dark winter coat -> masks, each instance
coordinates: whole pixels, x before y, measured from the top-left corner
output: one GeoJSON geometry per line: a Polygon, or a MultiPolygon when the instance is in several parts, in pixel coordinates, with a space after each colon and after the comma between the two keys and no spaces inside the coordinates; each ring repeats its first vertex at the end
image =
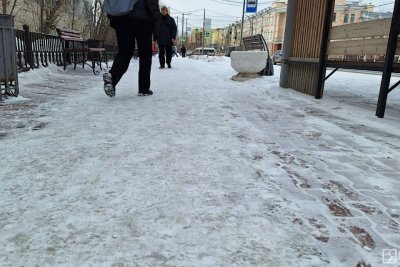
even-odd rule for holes
{"type": "Polygon", "coordinates": [[[166,16],[162,15],[160,16],[159,25],[158,44],[161,45],[172,45],[172,39],[176,39],[177,30],[177,26],[174,19],[167,14],[166,16]]]}
{"type": "Polygon", "coordinates": [[[126,15],[122,16],[112,16],[108,15],[110,22],[112,28],[116,22],[125,22],[129,23],[129,21],[138,20],[143,21],[147,21],[153,25],[153,32],[156,36],[158,32],[158,22],[160,18],[159,4],[159,0],[138,0],[134,7],[134,10],[130,13],[126,15]],[[145,6],[148,5],[148,7],[145,6]]]}

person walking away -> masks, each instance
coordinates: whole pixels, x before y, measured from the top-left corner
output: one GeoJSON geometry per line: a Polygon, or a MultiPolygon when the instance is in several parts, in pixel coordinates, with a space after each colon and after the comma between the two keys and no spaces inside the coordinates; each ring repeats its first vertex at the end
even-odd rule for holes
{"type": "Polygon", "coordinates": [[[177,27],[174,19],[168,15],[168,7],[164,6],[161,9],[161,17],[159,23],[158,43],[159,51],[159,61],[161,69],[165,68],[165,62],[168,66],[168,68],[171,68],[172,55],[173,51],[173,46],[175,42],[177,31],[177,27]]]}
{"type": "Polygon", "coordinates": [[[181,55],[184,59],[186,55],[186,49],[184,45],[183,44],[180,50],[181,54],[181,55]]]}
{"type": "Polygon", "coordinates": [[[115,97],[115,88],[118,83],[127,70],[135,49],[135,39],[138,47],[139,62],[138,89],[138,96],[145,96],[154,94],[150,88],[150,81],[152,58],[152,34],[155,39],[158,32],[158,23],[160,16],[158,0],[106,0],[105,3],[106,12],[110,21],[110,26],[115,30],[118,46],[118,52],[114,59],[111,70],[103,75],[104,86],[104,90],[107,95],[111,97],[115,97]]]}
{"type": "Polygon", "coordinates": [[[179,57],[179,53],[178,55],[177,50],[176,44],[175,46],[174,44],[172,48],[173,50],[172,54],[173,52],[173,56],[179,57]]]}

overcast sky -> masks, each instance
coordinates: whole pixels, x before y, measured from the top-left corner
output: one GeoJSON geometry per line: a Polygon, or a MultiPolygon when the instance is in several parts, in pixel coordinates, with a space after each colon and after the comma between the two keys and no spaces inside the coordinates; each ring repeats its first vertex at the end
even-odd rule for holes
{"type": "MultiPolygon", "coordinates": [[[[206,17],[212,19],[212,27],[218,27],[225,26],[237,20],[241,20],[243,1],[241,0],[160,0],[160,4],[163,4],[169,6],[171,10],[171,14],[175,19],[179,15],[179,28],[181,24],[182,13],[186,13],[185,18],[188,18],[188,27],[200,27],[202,24],[204,8],[206,11],[206,17]]],[[[363,3],[371,3],[378,6],[375,11],[385,11],[393,9],[394,0],[364,0],[363,3]]],[[[268,8],[274,1],[272,0],[259,0],[258,10],[268,8]]]]}

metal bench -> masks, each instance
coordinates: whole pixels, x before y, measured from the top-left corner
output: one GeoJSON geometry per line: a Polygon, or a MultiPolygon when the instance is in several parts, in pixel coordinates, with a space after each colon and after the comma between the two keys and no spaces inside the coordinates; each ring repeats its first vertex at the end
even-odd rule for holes
{"type": "Polygon", "coordinates": [[[76,69],[77,64],[82,63],[82,68],[87,65],[92,68],[94,74],[98,75],[101,71],[96,70],[96,66],[99,66],[102,71],[102,63],[105,63],[108,69],[108,62],[107,55],[106,51],[104,47],[104,41],[100,40],[85,40],[82,36],[80,32],[73,30],[65,28],[56,28],[57,33],[61,41],[62,50],[63,58],[63,65],[65,71],[67,65],[74,64],[74,69],[76,69]]]}
{"type": "Polygon", "coordinates": [[[245,51],[258,50],[263,51],[267,51],[268,55],[268,58],[266,63],[266,67],[259,73],[261,77],[262,75],[268,76],[273,76],[274,74],[273,64],[267,44],[262,34],[257,34],[251,36],[243,37],[242,39],[245,51]]]}

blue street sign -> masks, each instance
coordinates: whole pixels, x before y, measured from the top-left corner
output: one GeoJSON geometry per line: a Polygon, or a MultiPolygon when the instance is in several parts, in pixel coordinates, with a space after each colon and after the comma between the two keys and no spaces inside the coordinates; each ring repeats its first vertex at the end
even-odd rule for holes
{"type": "Polygon", "coordinates": [[[257,0],[247,0],[246,5],[246,13],[256,13],[257,11],[257,0]]]}

